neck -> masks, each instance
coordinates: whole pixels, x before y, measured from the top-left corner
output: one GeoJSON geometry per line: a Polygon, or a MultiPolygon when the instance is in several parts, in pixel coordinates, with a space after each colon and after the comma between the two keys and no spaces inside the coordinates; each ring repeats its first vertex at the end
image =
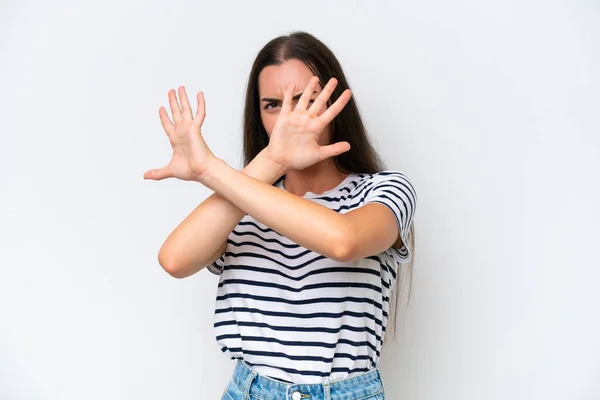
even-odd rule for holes
{"type": "Polygon", "coordinates": [[[285,190],[302,197],[307,192],[311,192],[316,194],[320,194],[334,188],[348,176],[348,174],[340,172],[335,166],[331,159],[328,159],[302,170],[296,170],[288,171],[285,176],[284,185],[285,190]]]}

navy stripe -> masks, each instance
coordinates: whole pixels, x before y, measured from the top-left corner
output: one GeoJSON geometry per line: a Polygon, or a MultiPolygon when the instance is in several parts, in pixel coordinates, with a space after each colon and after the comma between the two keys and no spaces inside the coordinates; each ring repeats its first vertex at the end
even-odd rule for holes
{"type": "Polygon", "coordinates": [[[345,311],[338,313],[333,313],[321,312],[304,314],[287,312],[267,311],[255,308],[241,307],[228,307],[226,308],[220,308],[215,310],[215,314],[218,314],[230,312],[238,312],[255,313],[267,316],[283,317],[304,319],[319,318],[340,318],[344,316],[349,316],[359,318],[367,318],[372,320],[382,327],[383,325],[382,321],[371,314],[366,312],[361,312],[345,311]]]}
{"type": "MultiPolygon", "coordinates": [[[[333,298],[313,298],[298,300],[293,300],[276,297],[262,296],[244,293],[229,293],[216,298],[217,302],[222,301],[227,299],[238,298],[250,299],[259,301],[285,303],[288,304],[303,305],[321,303],[343,303],[347,302],[372,304],[375,307],[383,311],[383,315],[387,318],[388,317],[387,313],[383,310],[383,306],[378,302],[372,299],[366,298],[351,297],[333,298]]],[[[389,298],[384,297],[383,301],[389,301],[389,298]]]]}
{"type": "Polygon", "coordinates": [[[242,264],[232,264],[224,267],[224,271],[230,269],[251,271],[277,275],[281,276],[294,281],[300,281],[306,278],[306,277],[320,274],[346,272],[348,273],[371,274],[377,276],[381,276],[379,271],[362,267],[332,267],[322,268],[308,272],[306,274],[296,277],[286,274],[280,270],[267,268],[258,267],[242,264]]]}
{"type": "Polygon", "coordinates": [[[238,236],[250,235],[255,237],[263,242],[268,243],[276,243],[285,248],[293,249],[296,248],[300,248],[301,246],[295,243],[289,244],[284,243],[276,239],[270,238],[265,238],[252,231],[238,231],[234,229],[232,232],[234,236],[240,237],[238,236]]]}
{"type": "Polygon", "coordinates": [[[229,348],[224,347],[220,350],[228,350],[231,352],[235,352],[262,357],[284,358],[295,361],[316,361],[328,363],[332,363],[334,358],[346,358],[354,361],[359,360],[365,360],[374,361],[367,355],[360,355],[356,356],[345,353],[335,353],[333,357],[298,355],[292,355],[280,352],[249,350],[247,349],[243,351],[241,347],[229,348]]]}
{"type": "Polygon", "coordinates": [[[342,287],[353,288],[365,288],[370,289],[376,292],[383,292],[380,287],[366,283],[358,282],[330,282],[311,284],[305,285],[299,288],[293,288],[284,285],[267,282],[261,282],[244,279],[225,279],[217,285],[220,287],[230,284],[241,284],[245,285],[275,288],[292,292],[301,292],[305,290],[308,290],[324,288],[338,288],[342,287]]]}
{"type": "Polygon", "coordinates": [[[308,332],[331,333],[331,334],[338,333],[343,330],[346,330],[354,332],[366,332],[374,336],[379,341],[383,340],[375,331],[365,326],[361,326],[357,327],[345,324],[341,325],[336,328],[316,327],[285,326],[273,325],[261,322],[228,320],[224,321],[215,322],[213,326],[215,328],[232,325],[252,327],[271,329],[275,331],[298,332],[308,332]]]}
{"type": "Polygon", "coordinates": [[[297,259],[302,257],[307,254],[314,253],[310,250],[306,250],[299,253],[295,255],[288,255],[283,252],[279,250],[274,249],[270,249],[260,244],[246,241],[240,242],[236,242],[228,238],[227,243],[234,246],[239,247],[246,245],[247,246],[252,246],[260,248],[269,253],[273,254],[277,254],[287,259],[297,259]]]}
{"type": "Polygon", "coordinates": [[[266,233],[271,232],[278,233],[272,229],[268,227],[264,228],[262,228],[256,223],[255,222],[246,220],[247,221],[240,221],[238,224],[238,226],[252,226],[261,231],[266,233]]]}
{"type": "Polygon", "coordinates": [[[234,334],[230,335],[220,335],[216,337],[217,341],[233,338],[238,338],[245,342],[254,342],[277,343],[286,346],[307,347],[336,348],[339,344],[343,344],[359,348],[366,346],[376,353],[377,357],[379,357],[380,353],[376,346],[368,341],[363,341],[357,342],[341,338],[335,343],[301,341],[286,341],[274,338],[263,336],[246,336],[238,334],[234,334]]]}
{"type": "MultiPolygon", "coordinates": [[[[245,257],[261,259],[267,260],[282,266],[288,269],[295,270],[302,268],[313,263],[318,260],[325,259],[326,257],[322,255],[318,255],[315,257],[300,264],[296,265],[290,265],[277,260],[271,257],[261,254],[254,253],[244,252],[235,253],[227,251],[225,254],[225,256],[236,258],[241,257],[245,257]]],[[[316,252],[312,254],[317,254],[316,252]]]]}
{"type": "MultiPolygon", "coordinates": [[[[326,377],[330,375],[330,372],[311,371],[304,370],[300,370],[278,366],[273,366],[268,364],[252,363],[247,361],[245,362],[251,366],[263,366],[267,367],[276,368],[291,374],[296,374],[306,376],[311,376],[326,377]]],[[[345,372],[349,373],[362,372],[366,372],[370,369],[364,368],[358,368],[354,369],[346,368],[332,368],[331,372],[345,372]]]]}

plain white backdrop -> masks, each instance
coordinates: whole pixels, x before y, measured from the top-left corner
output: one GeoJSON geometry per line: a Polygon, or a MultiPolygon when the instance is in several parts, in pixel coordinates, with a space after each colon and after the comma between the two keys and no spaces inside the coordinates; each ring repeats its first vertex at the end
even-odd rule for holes
{"type": "Polygon", "coordinates": [[[371,136],[389,167],[409,174],[420,196],[415,219],[417,247],[411,303],[403,309],[397,341],[385,343],[382,368],[389,400],[600,399],[600,263],[598,259],[600,186],[600,4],[595,1],[367,1],[238,2],[108,0],[0,1],[0,400],[218,399],[235,365],[218,349],[211,329],[217,278],[205,270],[183,281],[171,277],[157,264],[157,252],[169,232],[211,192],[198,184],[179,181],[143,181],[143,172],[167,164],[172,151],[158,119],[159,106],[168,106],[167,90],[184,84],[196,109],[195,93],[205,91],[207,114],[203,132],[214,153],[237,168],[241,167],[241,127],[244,90],[252,60],[269,39],[296,30],[306,30],[324,41],[341,61],[371,136]]]}

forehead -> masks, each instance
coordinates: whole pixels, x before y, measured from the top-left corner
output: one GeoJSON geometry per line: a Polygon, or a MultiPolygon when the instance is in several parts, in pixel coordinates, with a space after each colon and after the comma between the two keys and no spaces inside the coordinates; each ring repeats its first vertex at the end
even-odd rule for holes
{"type": "MultiPolygon", "coordinates": [[[[266,67],[259,73],[258,80],[259,97],[275,97],[282,98],[285,90],[291,84],[295,84],[295,93],[301,92],[307,85],[314,74],[301,60],[291,59],[280,65],[271,65],[266,67]]],[[[320,86],[315,90],[320,91],[320,86]]]]}

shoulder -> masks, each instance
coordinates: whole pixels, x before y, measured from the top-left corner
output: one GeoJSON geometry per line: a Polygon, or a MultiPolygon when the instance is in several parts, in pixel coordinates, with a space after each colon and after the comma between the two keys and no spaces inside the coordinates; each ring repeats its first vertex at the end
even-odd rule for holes
{"type": "Polygon", "coordinates": [[[364,194],[366,195],[374,191],[382,191],[389,190],[394,192],[399,191],[416,201],[417,194],[412,180],[406,173],[395,170],[387,170],[374,173],[365,173],[355,174],[355,178],[350,181],[349,185],[354,193],[357,195],[364,194]]]}

